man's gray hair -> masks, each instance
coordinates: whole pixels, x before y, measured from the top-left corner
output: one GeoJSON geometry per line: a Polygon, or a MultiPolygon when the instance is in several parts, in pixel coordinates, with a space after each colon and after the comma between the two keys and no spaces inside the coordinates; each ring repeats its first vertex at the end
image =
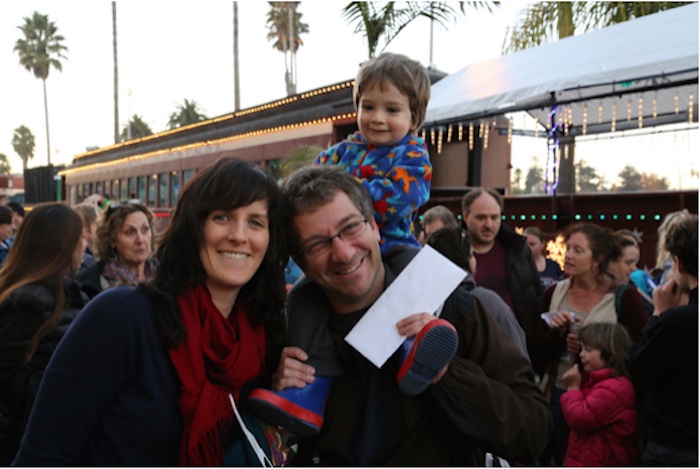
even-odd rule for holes
{"type": "Polygon", "coordinates": [[[435,205],[424,212],[423,215],[422,222],[424,226],[428,224],[432,223],[437,220],[441,220],[445,227],[458,227],[459,224],[454,214],[446,206],[442,205],[435,205]]]}

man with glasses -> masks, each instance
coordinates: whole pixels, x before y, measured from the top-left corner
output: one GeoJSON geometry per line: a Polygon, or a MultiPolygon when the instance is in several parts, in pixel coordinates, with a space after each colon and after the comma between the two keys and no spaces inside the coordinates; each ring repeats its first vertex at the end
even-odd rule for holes
{"type": "MultiPolygon", "coordinates": [[[[478,465],[484,450],[525,463],[534,463],[548,442],[551,420],[548,406],[535,382],[531,367],[518,348],[469,293],[457,288],[444,303],[439,318],[457,333],[459,341],[455,355],[419,396],[402,392],[396,373],[406,357],[400,348],[379,370],[343,339],[419,250],[398,246],[381,256],[378,227],[372,216],[372,206],[368,195],[352,176],[335,166],[303,168],[288,178],[284,186],[293,256],[306,275],[290,292],[288,304],[288,346],[283,350],[279,368],[273,378],[272,388],[282,398],[298,393],[299,401],[320,399],[312,413],[321,413],[323,428],[317,438],[301,441],[295,464],[308,465],[315,459],[322,465],[397,466],[478,465]]],[[[407,317],[397,323],[397,331],[408,338],[421,335],[426,325],[434,324],[435,318],[430,312],[406,311],[407,317]]]]}

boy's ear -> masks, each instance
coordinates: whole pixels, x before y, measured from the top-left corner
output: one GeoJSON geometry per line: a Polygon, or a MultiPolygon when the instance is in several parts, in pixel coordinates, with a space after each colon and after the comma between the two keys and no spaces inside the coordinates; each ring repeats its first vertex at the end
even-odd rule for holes
{"type": "Polygon", "coordinates": [[[686,273],[686,270],[683,263],[678,256],[673,256],[675,262],[679,273],[684,274],[686,273]]]}

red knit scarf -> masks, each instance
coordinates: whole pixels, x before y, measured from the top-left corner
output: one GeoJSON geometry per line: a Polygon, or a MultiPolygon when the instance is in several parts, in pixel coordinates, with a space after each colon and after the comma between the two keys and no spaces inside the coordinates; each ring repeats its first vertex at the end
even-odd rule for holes
{"type": "Polygon", "coordinates": [[[265,353],[265,335],[263,326],[252,326],[242,308],[236,306],[227,319],[216,308],[206,287],[201,284],[191,287],[177,299],[186,333],[182,342],[176,347],[169,350],[170,357],[182,383],[179,405],[184,421],[184,428],[178,464],[182,466],[221,466],[223,462],[223,451],[222,440],[234,420],[228,393],[232,393],[235,400],[239,399],[241,387],[262,373],[265,353]]]}

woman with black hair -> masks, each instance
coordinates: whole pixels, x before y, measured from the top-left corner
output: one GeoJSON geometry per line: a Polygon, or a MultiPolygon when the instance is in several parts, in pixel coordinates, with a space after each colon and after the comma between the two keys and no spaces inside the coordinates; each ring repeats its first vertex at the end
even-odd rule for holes
{"type": "Polygon", "coordinates": [[[133,466],[223,465],[227,446],[240,432],[231,401],[240,402],[249,387],[263,384],[275,368],[284,337],[283,307],[285,296],[283,269],[288,257],[282,234],[281,194],[274,180],[255,166],[238,159],[223,159],[196,174],[184,188],[156,256],[159,266],[151,283],[110,288],[90,301],[63,340],[50,364],[15,465],[133,466]]]}
{"type": "Polygon", "coordinates": [[[38,387],[49,359],[69,326],[87,300],[69,274],[78,270],[85,246],[82,236],[82,224],[79,215],[67,205],[60,203],[50,203],[35,206],[18,230],[15,243],[0,271],[0,465],[7,466],[12,462],[25,429],[38,387]]]}

